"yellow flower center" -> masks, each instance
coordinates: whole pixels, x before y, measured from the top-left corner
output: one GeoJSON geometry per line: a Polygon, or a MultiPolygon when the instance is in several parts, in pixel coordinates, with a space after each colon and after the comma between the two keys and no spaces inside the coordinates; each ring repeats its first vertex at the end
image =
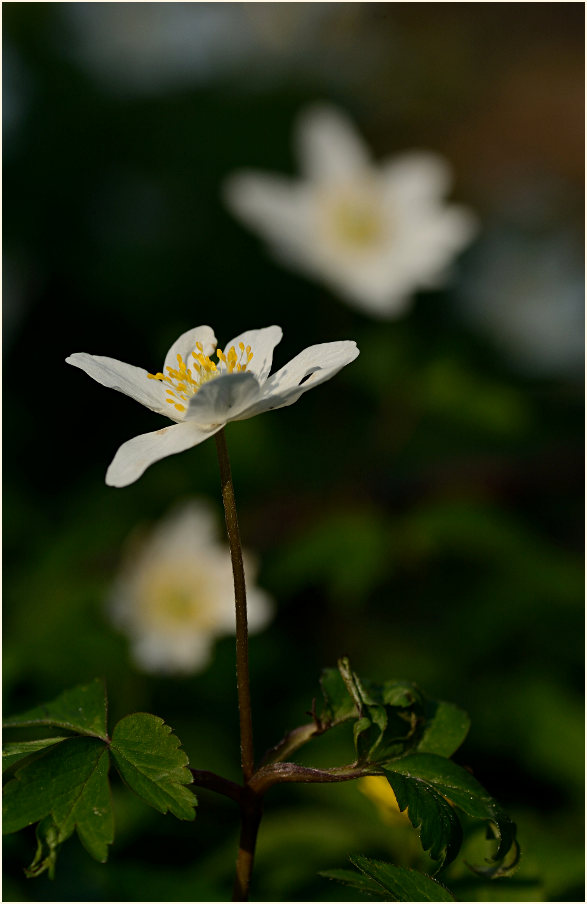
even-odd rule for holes
{"type": "Polygon", "coordinates": [[[382,231],[382,224],[379,212],[374,204],[366,203],[357,199],[341,199],[334,207],[332,213],[333,220],[332,224],[337,237],[347,244],[362,247],[371,245],[378,240],[382,231]]]}
{"type": "Polygon", "coordinates": [[[321,198],[320,211],[321,227],[326,240],[335,244],[339,252],[342,246],[349,251],[361,252],[368,251],[379,244],[384,236],[386,227],[384,212],[378,188],[369,178],[358,183],[333,186],[325,190],[321,198]]]}
{"type": "Polygon", "coordinates": [[[203,384],[223,373],[233,373],[244,372],[253,357],[251,346],[245,346],[243,342],[239,343],[239,353],[233,345],[225,354],[220,348],[216,352],[218,363],[212,361],[210,357],[204,354],[202,343],[197,342],[195,351],[190,352],[193,360],[188,359],[187,365],[180,354],[177,355],[177,368],[165,367],[166,373],[148,374],[148,378],[168,384],[166,402],[174,407],[178,412],[184,412],[191,399],[203,384]]]}
{"type": "Polygon", "coordinates": [[[164,633],[189,630],[208,631],[214,622],[214,596],[210,582],[189,571],[182,575],[169,567],[157,567],[150,569],[138,595],[141,623],[150,629],[164,633]]]}

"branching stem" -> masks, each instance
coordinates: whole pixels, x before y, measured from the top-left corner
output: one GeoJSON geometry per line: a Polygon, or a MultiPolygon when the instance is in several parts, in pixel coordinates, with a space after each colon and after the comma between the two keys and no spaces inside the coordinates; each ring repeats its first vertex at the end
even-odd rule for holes
{"type": "Polygon", "coordinates": [[[192,769],[194,784],[215,791],[236,801],[240,805],[241,819],[241,831],[233,896],[233,901],[247,901],[252,872],[257,834],[262,815],[263,796],[272,785],[285,782],[338,782],[351,780],[369,774],[378,774],[379,770],[356,764],[328,769],[318,769],[300,766],[283,760],[317,734],[321,734],[324,729],[315,716],[313,722],[293,730],[269,753],[263,766],[255,772],[249,669],[246,591],[242,552],[233,484],[224,428],[215,435],[219,463],[221,486],[234,581],[236,620],[236,662],[240,733],[241,762],[243,781],[242,787],[211,772],[192,769]]]}

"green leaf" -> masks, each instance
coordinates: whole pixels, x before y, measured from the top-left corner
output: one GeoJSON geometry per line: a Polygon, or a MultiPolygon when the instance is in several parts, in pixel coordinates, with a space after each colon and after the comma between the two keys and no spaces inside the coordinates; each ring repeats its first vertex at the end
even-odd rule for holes
{"type": "MultiPolygon", "coordinates": [[[[50,814],[57,834],[52,843],[53,850],[76,830],[82,843],[90,855],[102,863],[107,859],[108,845],[112,843],[114,831],[108,780],[109,758],[107,748],[104,744],[94,739],[79,737],[65,740],[51,747],[39,757],[27,761],[16,769],[15,776],[5,787],[3,805],[3,832],[9,834],[45,818],[50,814]]],[[[38,850],[30,870],[35,868],[41,855],[38,850]]]]}
{"type": "Polygon", "coordinates": [[[450,902],[456,900],[447,888],[432,878],[414,870],[393,865],[383,861],[368,858],[361,855],[353,855],[348,859],[359,872],[354,872],[347,870],[332,870],[319,873],[325,877],[337,880],[367,894],[375,894],[391,901],[398,902],[409,901],[420,902],[433,901],[450,902]]]}
{"type": "Polygon", "coordinates": [[[320,681],[325,702],[325,706],[321,716],[321,721],[331,727],[345,721],[358,718],[359,714],[358,708],[355,702],[348,692],[347,687],[338,669],[328,668],[322,671],[320,681]]]}
{"type": "MultiPolygon", "coordinates": [[[[498,804],[468,771],[441,756],[427,753],[418,753],[384,765],[385,774],[395,793],[401,810],[408,806],[408,815],[413,825],[416,817],[422,822],[421,836],[425,851],[429,849],[424,842],[424,838],[434,834],[434,827],[441,829],[439,822],[440,808],[437,804],[438,795],[471,817],[487,821],[492,825],[499,841],[496,853],[492,859],[496,861],[503,859],[515,842],[516,827],[498,804]],[[427,806],[425,802],[427,796],[435,803],[427,806]]],[[[444,837],[448,846],[446,859],[450,861],[451,834],[445,824],[444,837]]],[[[432,853],[433,857],[437,858],[437,853],[432,853]]],[[[437,852],[439,847],[432,845],[437,852]]]]}
{"type": "Polygon", "coordinates": [[[19,761],[32,754],[67,739],[63,737],[53,737],[44,739],[22,742],[10,742],[3,744],[2,751],[2,772],[19,761]]]}
{"type": "Polygon", "coordinates": [[[146,713],[137,713],[125,717],[118,722],[112,734],[111,753],[120,774],[129,787],[149,804],[162,813],[171,812],[180,819],[191,820],[195,818],[196,796],[184,786],[193,782],[185,752],[179,749],[180,741],[163,719],[146,713]]]}
{"type": "Polygon", "coordinates": [[[104,683],[101,679],[95,679],[90,684],[78,686],[64,692],[52,701],[33,708],[19,715],[13,716],[3,721],[3,728],[34,726],[57,726],[83,735],[87,735],[107,740],[107,728],[106,721],[107,707],[104,683]]]}
{"type": "MultiPolygon", "coordinates": [[[[400,811],[407,810],[407,814],[413,826],[420,831],[420,838],[423,849],[430,853],[431,857],[439,862],[438,869],[454,860],[460,849],[462,842],[462,827],[454,810],[441,794],[437,792],[431,784],[390,771],[391,766],[384,766],[387,778],[395,794],[400,811]]],[[[398,760],[396,764],[401,764],[404,760],[398,760]]]]}
{"type": "Polygon", "coordinates": [[[324,878],[335,880],[365,894],[387,897],[387,894],[378,883],[359,872],[355,872],[347,869],[331,869],[333,870],[320,871],[319,875],[324,878]]]}
{"type": "Polygon", "coordinates": [[[50,816],[48,816],[39,823],[36,830],[37,848],[34,859],[29,867],[25,869],[25,875],[29,878],[36,878],[47,870],[50,879],[54,879],[57,855],[59,847],[58,840],[58,830],[50,816]]]}
{"type": "Polygon", "coordinates": [[[388,681],[380,685],[370,680],[359,678],[351,669],[347,659],[340,659],[338,665],[341,676],[360,713],[361,717],[354,727],[354,739],[358,759],[362,762],[378,762],[405,754],[415,743],[417,729],[421,718],[423,698],[416,686],[407,682],[388,681]]]}
{"type": "Polygon", "coordinates": [[[349,857],[351,863],[365,875],[378,884],[391,895],[391,900],[398,901],[455,901],[454,896],[441,884],[432,878],[414,870],[396,866],[386,862],[372,859],[359,855],[349,857]]]}
{"type": "Polygon", "coordinates": [[[461,745],[465,739],[470,727],[470,719],[467,713],[454,704],[441,701],[427,701],[424,715],[425,721],[423,734],[417,746],[418,751],[422,753],[431,753],[446,757],[450,757],[461,745]]]}

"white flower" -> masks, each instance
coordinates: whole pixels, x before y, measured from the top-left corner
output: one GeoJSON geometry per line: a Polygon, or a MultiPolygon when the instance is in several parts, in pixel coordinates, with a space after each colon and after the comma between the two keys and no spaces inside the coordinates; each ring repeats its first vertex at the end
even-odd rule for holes
{"type": "Polygon", "coordinates": [[[230,177],[225,186],[225,198],[230,209],[248,225],[259,231],[279,257],[325,282],[356,306],[375,316],[392,317],[404,311],[415,289],[437,286],[447,279],[447,267],[454,255],[468,243],[475,231],[474,217],[465,209],[442,201],[451,181],[448,165],[441,157],[427,152],[412,152],[396,157],[376,167],[349,121],[335,109],[318,105],[301,116],[297,135],[299,154],[304,180],[298,182],[267,174],[245,171],[230,177]]]}
{"type": "MultiPolygon", "coordinates": [[[[109,609],[113,623],[131,639],[133,656],[137,664],[146,671],[184,674],[202,670],[209,662],[213,643],[218,636],[235,632],[233,576],[228,548],[217,540],[214,515],[205,503],[193,500],[178,507],[152,531],[146,540],[131,542],[109,600],[109,609]]],[[[249,554],[243,553],[247,579],[248,624],[250,632],[258,630],[266,625],[272,613],[272,603],[268,595],[254,584],[256,566],[249,554]]]]}
{"type": "Polygon", "coordinates": [[[81,353],[72,354],[65,361],[80,368],[101,384],[122,392],[159,414],[165,415],[176,423],[153,432],[134,437],[119,448],[106,474],[106,483],[120,488],[137,480],[149,465],[160,459],[196,446],[217,432],[229,421],[246,419],[259,413],[292,404],[306,391],[330,378],[359,355],[354,341],[331,342],[308,347],[270,377],[273,348],[282,338],[282,328],[274,326],[242,333],[217,352],[218,362],[211,361],[217,342],[210,326],[199,326],[182,334],[167,353],[162,373],[150,374],[145,370],[111,358],[81,353]]]}

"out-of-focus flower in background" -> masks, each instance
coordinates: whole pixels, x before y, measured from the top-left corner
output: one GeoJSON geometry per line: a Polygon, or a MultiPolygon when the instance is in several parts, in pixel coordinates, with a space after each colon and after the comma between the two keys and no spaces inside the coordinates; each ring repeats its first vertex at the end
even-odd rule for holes
{"type": "Polygon", "coordinates": [[[493,235],[488,235],[479,249],[470,271],[460,287],[460,307],[464,315],[478,329],[486,333],[517,370],[541,377],[563,376],[582,380],[584,361],[584,269],[577,243],[564,232],[534,235],[503,227],[493,235]]]}
{"type": "Polygon", "coordinates": [[[303,393],[330,378],[359,355],[354,341],[331,342],[308,347],[269,378],[273,350],[282,338],[281,327],[274,326],[242,333],[217,352],[218,362],[210,360],[218,342],[210,326],[200,326],[187,331],[178,338],[165,356],[164,373],[148,374],[145,370],[108,357],[79,353],[69,356],[65,361],[83,370],[100,384],[122,392],[154,411],[175,421],[175,425],[135,437],[119,448],[107,471],[106,482],[112,486],[122,487],[136,481],[149,466],[160,459],[196,446],[222,429],[229,421],[246,419],[260,413],[293,404],[303,393]]]}
{"type": "Polygon", "coordinates": [[[400,811],[394,792],[386,778],[382,776],[367,776],[358,780],[358,789],[376,805],[379,815],[383,822],[389,825],[396,825],[399,823],[409,822],[407,811],[400,811]]]}
{"type": "MultiPolygon", "coordinates": [[[[218,637],[235,632],[233,579],[228,545],[218,542],[214,515],[206,503],[194,499],[181,504],[153,528],[149,534],[131,536],[108,602],[108,610],[113,623],[130,639],[133,659],[143,671],[172,674],[191,673],[203,670],[210,661],[213,644],[218,637]]],[[[255,584],[257,566],[250,553],[244,552],[244,561],[247,581],[248,621],[250,631],[255,632],[265,627],[272,615],[273,604],[268,594],[255,584]]]]}
{"type": "Polygon", "coordinates": [[[401,154],[375,167],[367,150],[343,112],[321,104],[305,111],[298,120],[297,143],[303,179],[296,182],[282,177],[251,171],[237,172],[225,182],[225,200],[233,213],[265,238],[274,252],[288,263],[320,279],[361,310],[378,317],[393,317],[405,311],[415,290],[440,286],[449,276],[448,268],[454,256],[471,240],[475,232],[475,217],[466,209],[443,201],[451,182],[449,166],[441,157],[426,151],[401,154]]]}

